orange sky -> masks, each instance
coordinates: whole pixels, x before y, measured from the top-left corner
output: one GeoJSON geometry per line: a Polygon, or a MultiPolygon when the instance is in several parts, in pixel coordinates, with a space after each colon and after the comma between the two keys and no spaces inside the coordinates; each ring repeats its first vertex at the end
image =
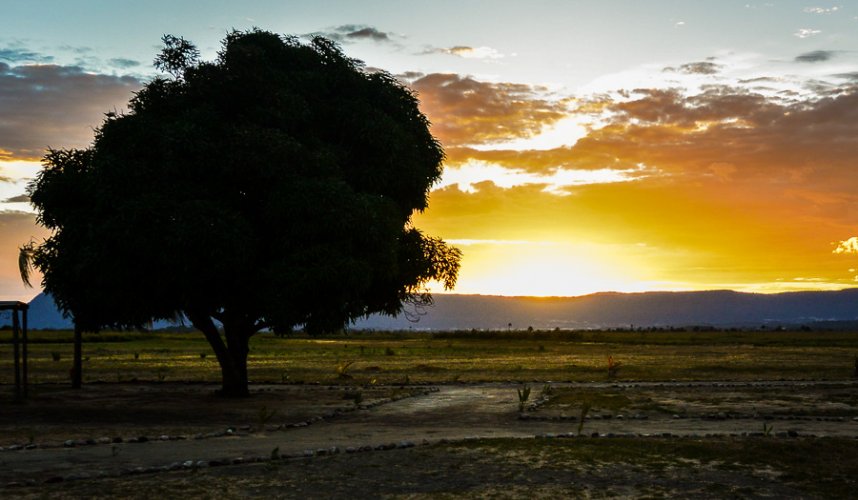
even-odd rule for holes
{"type": "Polygon", "coordinates": [[[317,2],[242,2],[206,11],[166,2],[174,16],[168,21],[128,5],[56,4],[56,19],[47,19],[28,2],[6,7],[12,20],[0,44],[0,300],[27,299],[39,290],[25,290],[17,276],[17,246],[44,236],[23,193],[46,147],[86,147],[105,112],[122,108],[133,93],[155,74],[150,62],[163,32],[180,34],[199,44],[204,58],[213,58],[225,30],[250,24],[281,33],[322,34],[339,41],[348,55],[364,60],[369,71],[385,68],[414,90],[447,154],[444,177],[431,193],[429,210],[414,217],[418,228],[460,246],[465,255],[456,292],[513,295],[575,295],[601,291],[729,289],[766,292],[858,286],[858,50],[858,6],[813,6],[791,1],[757,4],[742,2],[544,2],[524,13],[519,2],[497,0],[489,16],[479,3],[437,1],[430,10],[410,3],[380,1],[372,10],[356,2],[334,1],[324,8],[317,2]],[[129,15],[138,21],[119,33],[101,28],[129,15]]]}

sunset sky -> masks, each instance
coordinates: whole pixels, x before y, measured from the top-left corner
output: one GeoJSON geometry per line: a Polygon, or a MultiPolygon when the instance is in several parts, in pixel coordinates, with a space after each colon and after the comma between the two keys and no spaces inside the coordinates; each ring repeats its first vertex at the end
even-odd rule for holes
{"type": "Polygon", "coordinates": [[[835,289],[858,286],[858,3],[764,2],[597,1],[211,1],[52,1],[0,1],[3,23],[0,46],[0,300],[26,300],[39,291],[21,286],[16,263],[18,245],[45,237],[23,192],[46,148],[86,147],[105,112],[123,109],[131,94],[156,74],[151,65],[164,33],[180,35],[196,43],[206,59],[212,59],[229,29],[259,28],[308,37],[318,33],[339,41],[347,55],[363,60],[369,71],[384,69],[418,92],[422,108],[447,153],[444,176],[431,193],[429,210],[415,217],[417,227],[457,245],[464,253],[457,293],[516,295],[575,295],[603,291],[727,289],[764,292],[835,289]]]}

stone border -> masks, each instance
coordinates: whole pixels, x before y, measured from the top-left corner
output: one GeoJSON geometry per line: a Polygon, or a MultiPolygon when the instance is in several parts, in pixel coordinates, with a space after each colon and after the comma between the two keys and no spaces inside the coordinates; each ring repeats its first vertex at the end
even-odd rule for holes
{"type": "MultiPolygon", "coordinates": [[[[348,454],[405,449],[420,446],[429,446],[482,440],[505,439],[532,439],[537,440],[560,439],[699,439],[726,439],[749,438],[786,439],[817,439],[824,437],[813,434],[800,434],[794,431],[766,435],[761,432],[690,434],[675,434],[668,432],[650,434],[644,433],[600,433],[596,432],[579,435],[573,432],[537,434],[531,437],[511,438],[503,438],[474,436],[461,439],[452,439],[442,438],[432,442],[424,439],[419,444],[409,440],[343,448],[336,446],[326,448],[310,449],[295,453],[281,454],[275,448],[269,456],[255,456],[228,458],[209,460],[188,460],[161,466],[127,468],[115,473],[100,471],[92,473],[74,473],[63,476],[50,476],[41,481],[30,479],[10,482],[3,486],[7,489],[90,479],[120,478],[129,476],[183,470],[197,470],[212,467],[260,463],[271,463],[307,460],[343,453],[348,454]]],[[[858,435],[850,438],[858,441],[858,435]]]]}
{"type": "MultiPolygon", "coordinates": [[[[41,449],[70,448],[99,445],[129,443],[145,443],[151,441],[172,441],[192,439],[196,440],[216,438],[230,436],[242,436],[254,431],[254,427],[250,425],[230,426],[224,430],[190,435],[161,435],[157,437],[142,436],[132,437],[107,437],[65,440],[62,444],[42,443],[15,444],[0,448],[0,452],[41,449]]],[[[401,388],[409,391],[408,393],[384,398],[379,398],[364,404],[345,406],[326,411],[320,415],[313,416],[306,420],[288,424],[268,425],[258,430],[268,432],[283,431],[295,428],[305,427],[321,421],[329,420],[333,418],[360,410],[367,410],[375,407],[409,398],[425,395],[440,391],[438,387],[423,387],[401,388]]],[[[354,390],[346,386],[331,386],[328,390],[354,390]]]]}

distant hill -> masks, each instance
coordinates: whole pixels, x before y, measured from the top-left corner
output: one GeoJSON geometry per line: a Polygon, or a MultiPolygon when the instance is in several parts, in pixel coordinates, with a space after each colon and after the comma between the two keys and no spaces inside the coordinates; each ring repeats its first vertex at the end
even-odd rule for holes
{"type": "MultiPolygon", "coordinates": [[[[537,329],[591,329],[595,328],[673,326],[712,326],[721,327],[740,326],[820,324],[828,326],[858,321],[858,288],[839,291],[797,292],[774,294],[754,294],[729,291],[620,293],[600,293],[577,297],[552,297],[548,298],[442,294],[435,295],[435,305],[420,310],[408,309],[419,316],[419,321],[411,322],[403,315],[393,318],[377,315],[358,321],[352,329],[401,330],[506,329],[510,323],[519,330],[531,326],[537,329]]],[[[29,327],[35,329],[61,329],[72,328],[71,320],[62,316],[49,296],[41,293],[30,302],[29,327]]],[[[153,326],[157,329],[176,326],[162,320],[153,326]]],[[[9,316],[0,317],[0,325],[10,323],[9,316]]]]}
{"type": "Polygon", "coordinates": [[[858,319],[858,288],[839,291],[811,292],[795,292],[775,294],[756,294],[727,291],[621,293],[600,293],[577,297],[552,297],[548,298],[437,294],[434,306],[425,309],[418,322],[409,322],[403,315],[396,318],[376,316],[358,322],[354,328],[386,330],[397,329],[445,330],[454,329],[506,329],[511,322],[514,328],[560,329],[592,329],[596,328],[706,325],[720,327],[786,324],[793,325],[809,324],[823,321],[838,322],[858,319]]]}

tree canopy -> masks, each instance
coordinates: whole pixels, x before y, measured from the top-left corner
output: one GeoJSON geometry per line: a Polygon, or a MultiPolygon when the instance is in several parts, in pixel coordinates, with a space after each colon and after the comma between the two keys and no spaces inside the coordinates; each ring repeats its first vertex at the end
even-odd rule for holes
{"type": "Polygon", "coordinates": [[[367,71],[360,62],[345,56],[336,44],[320,36],[305,44],[294,38],[256,30],[228,34],[215,61],[201,63],[195,47],[183,39],[165,35],[165,48],[154,63],[172,77],[154,79],[133,97],[125,114],[108,114],[89,148],[82,150],[50,150],[28,192],[38,212],[38,222],[54,231],[49,239],[27,248],[35,266],[42,272],[44,289],[87,331],[112,326],[139,326],[151,320],[185,316],[207,336],[222,367],[225,393],[240,395],[247,393],[246,366],[248,339],[262,328],[287,331],[299,326],[312,333],[334,330],[370,313],[397,314],[407,301],[427,301],[426,284],[435,279],[452,288],[459,268],[460,251],[422,233],[411,224],[412,213],[426,209],[429,188],[440,178],[444,153],[419,108],[417,97],[388,73],[367,71]]]}

